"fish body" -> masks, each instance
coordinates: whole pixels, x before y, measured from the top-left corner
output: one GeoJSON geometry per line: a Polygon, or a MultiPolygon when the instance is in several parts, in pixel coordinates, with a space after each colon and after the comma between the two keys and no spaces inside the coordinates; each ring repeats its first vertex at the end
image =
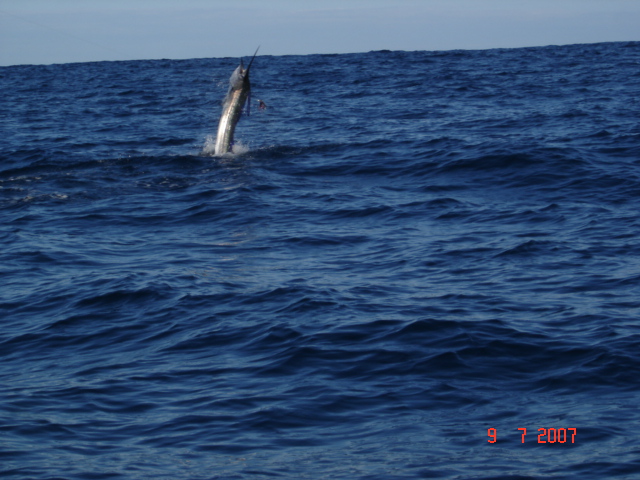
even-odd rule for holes
{"type": "Polygon", "coordinates": [[[223,155],[231,151],[236,126],[240,118],[243,109],[251,90],[249,75],[250,69],[258,50],[256,50],[246,70],[241,59],[240,64],[234,71],[229,80],[230,84],[229,89],[223,101],[222,113],[219,122],[214,153],[217,156],[223,155]]]}

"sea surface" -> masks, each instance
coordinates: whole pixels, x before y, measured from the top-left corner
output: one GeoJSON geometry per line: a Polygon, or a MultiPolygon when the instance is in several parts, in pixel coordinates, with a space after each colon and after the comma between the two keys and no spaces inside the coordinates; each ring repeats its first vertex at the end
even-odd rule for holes
{"type": "Polygon", "coordinates": [[[640,42],[475,51],[379,51],[342,55],[257,56],[252,67],[252,112],[238,124],[236,153],[217,158],[211,153],[223,96],[239,58],[107,62],[0,67],[0,477],[11,479],[444,479],[640,479],[640,42]]]}

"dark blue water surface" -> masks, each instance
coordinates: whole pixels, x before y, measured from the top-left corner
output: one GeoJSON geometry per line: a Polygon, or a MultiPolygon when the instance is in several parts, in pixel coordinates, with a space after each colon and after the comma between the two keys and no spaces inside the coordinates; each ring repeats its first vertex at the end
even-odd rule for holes
{"type": "Polygon", "coordinates": [[[504,50],[435,52],[374,52],[344,55],[258,56],[253,65],[253,105],[262,98],[269,108],[242,119],[236,132],[240,154],[217,158],[209,154],[228,80],[238,58],[110,62],[0,68],[0,392],[0,477],[20,479],[409,479],[640,478],[640,42],[504,50]]]}

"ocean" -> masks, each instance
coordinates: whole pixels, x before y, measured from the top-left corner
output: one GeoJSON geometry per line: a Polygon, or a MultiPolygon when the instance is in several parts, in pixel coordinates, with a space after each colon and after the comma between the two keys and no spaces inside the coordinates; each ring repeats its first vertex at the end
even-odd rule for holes
{"type": "Polygon", "coordinates": [[[640,42],[471,51],[376,51],[354,54],[256,57],[252,69],[252,111],[238,123],[235,155],[211,155],[222,99],[239,58],[130,61],[0,67],[0,135],[0,477],[11,479],[438,479],[640,478],[640,42]]]}

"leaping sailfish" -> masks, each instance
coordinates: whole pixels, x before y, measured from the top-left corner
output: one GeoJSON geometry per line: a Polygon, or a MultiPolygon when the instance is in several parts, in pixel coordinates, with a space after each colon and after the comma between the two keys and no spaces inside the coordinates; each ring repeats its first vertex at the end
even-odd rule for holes
{"type": "MultiPolygon", "coordinates": [[[[235,128],[238,122],[247,99],[250,95],[251,85],[250,87],[249,72],[252,64],[259,49],[259,46],[245,70],[244,66],[241,58],[240,64],[234,71],[229,80],[230,84],[229,89],[223,101],[222,113],[219,121],[214,154],[217,156],[223,155],[231,151],[235,128]]],[[[249,106],[246,111],[249,113],[249,106]]]]}

